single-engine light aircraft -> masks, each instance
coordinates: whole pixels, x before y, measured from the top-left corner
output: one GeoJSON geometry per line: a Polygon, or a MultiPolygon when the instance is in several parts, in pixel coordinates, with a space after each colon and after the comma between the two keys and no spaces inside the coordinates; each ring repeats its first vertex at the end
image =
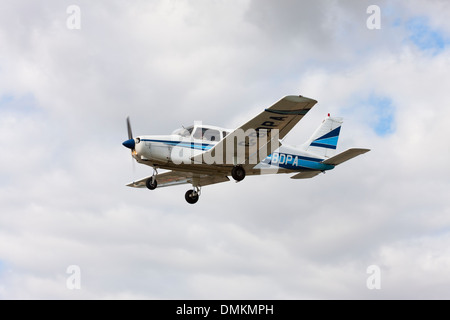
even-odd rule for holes
{"type": "Polygon", "coordinates": [[[175,130],[171,135],[149,135],[133,137],[129,116],[127,120],[128,139],[122,144],[131,150],[132,157],[139,163],[153,167],[153,174],[140,180],[128,184],[129,187],[154,189],[162,187],[184,184],[191,184],[192,188],[185,193],[185,200],[192,205],[198,201],[201,188],[208,185],[229,181],[230,174],[236,182],[242,181],[247,175],[256,175],[272,173],[296,173],[290,178],[295,179],[311,178],[357,156],[370,151],[370,149],[352,148],[335,155],[342,122],[342,118],[327,116],[310,138],[302,145],[297,147],[284,144],[283,140],[288,133],[313,107],[318,101],[306,97],[290,95],[283,98],[235,130],[196,123],[192,126],[175,130]],[[165,169],[171,171],[158,173],[158,169],[165,169]]]}

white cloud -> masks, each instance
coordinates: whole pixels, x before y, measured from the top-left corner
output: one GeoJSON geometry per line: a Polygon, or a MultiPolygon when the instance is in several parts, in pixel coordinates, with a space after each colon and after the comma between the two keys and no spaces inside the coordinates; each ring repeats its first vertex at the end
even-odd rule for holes
{"type": "Polygon", "coordinates": [[[9,3],[0,13],[0,64],[0,141],[3,151],[0,161],[1,192],[0,237],[0,250],[0,297],[13,299],[44,298],[90,299],[165,298],[191,299],[414,298],[448,298],[448,207],[446,203],[449,150],[446,146],[448,109],[446,104],[449,52],[446,46],[434,56],[414,45],[405,23],[412,18],[425,15],[432,27],[445,35],[449,33],[446,2],[382,3],[382,30],[376,31],[366,29],[366,2],[284,2],[252,1],[235,3],[205,1],[197,3],[170,1],[121,3],[81,2],[81,30],[68,30],[65,25],[67,3],[52,1],[43,4],[9,3]],[[137,165],[133,174],[128,151],[120,145],[126,139],[125,116],[130,114],[135,134],[165,133],[194,121],[235,127],[284,95],[298,93],[320,101],[286,140],[291,144],[302,144],[328,112],[345,118],[339,149],[356,146],[373,148],[371,152],[309,181],[292,181],[288,175],[251,177],[237,184],[231,182],[203,188],[200,202],[194,206],[187,205],[183,197],[186,186],[154,190],[133,190],[123,185],[152,171],[137,165]],[[378,111],[371,98],[386,97],[392,104],[393,133],[380,136],[373,130],[378,111]],[[81,266],[81,290],[66,289],[66,267],[75,264],[81,266]],[[373,263],[381,268],[382,290],[368,290],[366,268],[373,263]]]}

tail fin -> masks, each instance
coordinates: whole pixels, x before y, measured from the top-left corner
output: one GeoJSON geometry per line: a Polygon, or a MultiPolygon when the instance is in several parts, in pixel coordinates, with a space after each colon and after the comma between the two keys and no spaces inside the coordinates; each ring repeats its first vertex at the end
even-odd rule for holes
{"type": "Polygon", "coordinates": [[[343,122],[343,118],[333,117],[328,116],[322,123],[319,127],[313,134],[309,140],[302,146],[305,151],[313,153],[320,156],[327,157],[327,158],[332,156],[336,153],[336,149],[340,132],[341,126],[343,122]]]}

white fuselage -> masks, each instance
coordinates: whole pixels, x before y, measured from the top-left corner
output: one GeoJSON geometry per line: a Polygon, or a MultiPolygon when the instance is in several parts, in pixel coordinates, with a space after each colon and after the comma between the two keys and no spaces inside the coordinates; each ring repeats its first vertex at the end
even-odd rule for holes
{"type": "MultiPolygon", "coordinates": [[[[140,163],[146,164],[153,167],[159,167],[165,169],[175,169],[182,170],[185,168],[190,171],[197,169],[200,171],[210,170],[212,172],[224,172],[228,173],[233,164],[211,164],[197,163],[192,160],[193,157],[211,149],[227,134],[231,132],[231,130],[218,127],[208,126],[199,127],[195,126],[188,128],[184,135],[179,133],[168,135],[140,136],[136,138],[135,152],[133,154],[134,158],[140,163]],[[196,134],[201,131],[205,134],[196,134]]],[[[266,169],[276,168],[277,172],[292,172],[308,170],[318,170],[322,171],[332,169],[334,166],[322,164],[323,158],[299,148],[282,145],[258,163],[252,163],[244,165],[248,175],[259,174],[266,169]]]]}

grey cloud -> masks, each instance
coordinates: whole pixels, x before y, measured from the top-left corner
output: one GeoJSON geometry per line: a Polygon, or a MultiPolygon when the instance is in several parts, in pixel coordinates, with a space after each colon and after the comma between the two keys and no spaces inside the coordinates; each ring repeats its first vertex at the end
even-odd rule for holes
{"type": "MultiPolygon", "coordinates": [[[[44,5],[11,2],[1,14],[0,95],[17,97],[29,95],[34,105],[31,113],[18,98],[15,103],[4,101],[0,110],[0,144],[7,153],[0,158],[1,193],[0,238],[0,257],[0,297],[5,298],[158,298],[200,299],[219,298],[278,299],[325,298],[438,298],[447,297],[448,226],[446,198],[448,150],[443,149],[441,137],[448,136],[445,99],[447,90],[446,50],[434,57],[422,54],[401,40],[407,36],[403,28],[390,28],[387,20],[378,34],[365,29],[366,2],[283,2],[253,1],[239,5],[207,1],[198,4],[172,1],[146,2],[81,2],[82,30],[68,30],[65,25],[67,3],[49,1],[44,5]],[[188,207],[183,198],[186,186],[149,191],[126,188],[125,183],[149,174],[150,170],[137,165],[133,173],[129,152],[120,145],[126,137],[125,116],[131,115],[134,134],[168,133],[177,127],[197,120],[225,126],[238,125],[282,96],[297,93],[319,99],[319,103],[291,134],[288,143],[301,144],[327,113],[346,116],[339,148],[358,146],[372,148],[372,152],[308,181],[292,181],[288,175],[251,177],[240,183],[228,183],[203,188],[200,203],[188,207]],[[376,110],[356,104],[374,92],[390,98],[395,106],[396,132],[386,137],[377,136],[367,122],[376,110]],[[376,293],[365,288],[366,268],[375,263],[382,269],[382,290],[376,293]],[[65,286],[67,265],[78,264],[82,271],[82,291],[70,291],[65,286]],[[430,158],[434,159],[439,166],[430,165],[430,158]]],[[[407,18],[423,6],[422,2],[405,12],[403,3],[393,7],[385,19],[407,18]]],[[[431,19],[441,6],[434,3],[428,11],[431,19]]]]}

